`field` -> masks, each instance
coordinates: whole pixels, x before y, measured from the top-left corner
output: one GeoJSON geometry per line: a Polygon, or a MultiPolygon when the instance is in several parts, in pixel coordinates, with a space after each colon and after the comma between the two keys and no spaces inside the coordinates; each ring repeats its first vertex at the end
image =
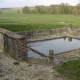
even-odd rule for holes
{"type": "Polygon", "coordinates": [[[17,13],[17,9],[13,9],[9,10],[3,10],[1,15],[0,13],[0,27],[10,30],[15,32],[16,31],[24,31],[37,30],[50,29],[59,28],[68,27],[69,24],[73,24],[74,27],[79,27],[80,25],[80,16],[68,15],[60,15],[46,14],[24,14],[20,13],[20,14],[17,13]]]}

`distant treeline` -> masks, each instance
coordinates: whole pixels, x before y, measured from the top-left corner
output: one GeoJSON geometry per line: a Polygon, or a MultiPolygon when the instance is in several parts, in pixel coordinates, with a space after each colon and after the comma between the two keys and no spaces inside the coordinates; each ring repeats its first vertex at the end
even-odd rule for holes
{"type": "Polygon", "coordinates": [[[24,15],[25,14],[68,14],[79,15],[80,13],[80,4],[75,5],[77,6],[72,6],[66,3],[67,4],[61,3],[60,5],[56,5],[44,6],[45,5],[40,6],[36,6],[33,8],[32,9],[27,6],[23,7],[22,11],[24,15]]]}
{"type": "Polygon", "coordinates": [[[1,10],[10,10],[14,8],[12,8],[1,8],[1,10]]]}
{"type": "Polygon", "coordinates": [[[0,14],[2,14],[2,10],[12,10],[12,8],[0,8],[0,14]]]}

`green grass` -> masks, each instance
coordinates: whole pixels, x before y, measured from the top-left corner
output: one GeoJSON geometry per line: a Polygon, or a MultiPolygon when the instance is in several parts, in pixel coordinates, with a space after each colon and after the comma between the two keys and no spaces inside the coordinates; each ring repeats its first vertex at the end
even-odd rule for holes
{"type": "Polygon", "coordinates": [[[80,59],[76,60],[72,60],[62,64],[63,65],[59,66],[56,68],[58,72],[60,72],[63,76],[67,77],[71,80],[80,80],[80,59]]]}
{"type": "Polygon", "coordinates": [[[6,80],[10,80],[8,79],[3,79],[6,80]]]}
{"type": "Polygon", "coordinates": [[[43,79],[37,79],[40,80],[45,80],[43,79]]]}
{"type": "Polygon", "coordinates": [[[20,79],[16,79],[14,80],[18,80],[20,79]]]}
{"type": "Polygon", "coordinates": [[[20,63],[16,61],[17,62],[12,63],[15,65],[20,65],[20,63]]]}
{"type": "Polygon", "coordinates": [[[32,64],[27,65],[30,66],[32,66],[32,64]]]}
{"type": "Polygon", "coordinates": [[[0,77],[3,77],[5,75],[0,74],[0,77]]]}
{"type": "MultiPolygon", "coordinates": [[[[66,15],[59,15],[45,14],[24,14],[20,13],[22,14],[17,14],[17,10],[19,9],[12,9],[10,10],[2,10],[2,14],[0,14],[0,27],[3,28],[16,32],[17,31],[24,31],[39,30],[50,29],[61,28],[68,27],[69,24],[73,24],[74,27],[80,27],[80,16],[66,15]],[[63,24],[59,22],[65,22],[63,24]]],[[[21,10],[20,8],[19,10],[21,10]]]]}

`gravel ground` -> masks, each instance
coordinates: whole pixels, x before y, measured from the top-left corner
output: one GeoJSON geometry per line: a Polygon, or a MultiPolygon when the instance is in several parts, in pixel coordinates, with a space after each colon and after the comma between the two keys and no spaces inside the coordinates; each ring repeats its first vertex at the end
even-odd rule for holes
{"type": "Polygon", "coordinates": [[[38,59],[35,63],[33,59],[30,59],[27,64],[27,62],[18,62],[21,64],[17,65],[12,64],[16,61],[10,57],[5,55],[1,52],[0,53],[0,80],[63,80],[60,75],[60,74],[55,71],[56,70],[52,68],[54,67],[50,65],[45,63],[45,62],[45,61],[42,61],[40,62],[38,59]],[[44,64],[42,64],[43,62],[44,62],[44,64]]]}

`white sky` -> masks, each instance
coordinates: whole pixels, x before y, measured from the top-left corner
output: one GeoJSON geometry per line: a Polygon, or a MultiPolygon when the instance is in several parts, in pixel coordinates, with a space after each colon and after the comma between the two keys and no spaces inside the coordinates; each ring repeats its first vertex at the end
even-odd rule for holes
{"type": "Polygon", "coordinates": [[[0,8],[13,7],[18,7],[31,6],[42,5],[46,5],[44,6],[48,5],[55,4],[65,3],[69,3],[70,5],[74,5],[78,4],[80,0],[0,0],[0,8]]]}

